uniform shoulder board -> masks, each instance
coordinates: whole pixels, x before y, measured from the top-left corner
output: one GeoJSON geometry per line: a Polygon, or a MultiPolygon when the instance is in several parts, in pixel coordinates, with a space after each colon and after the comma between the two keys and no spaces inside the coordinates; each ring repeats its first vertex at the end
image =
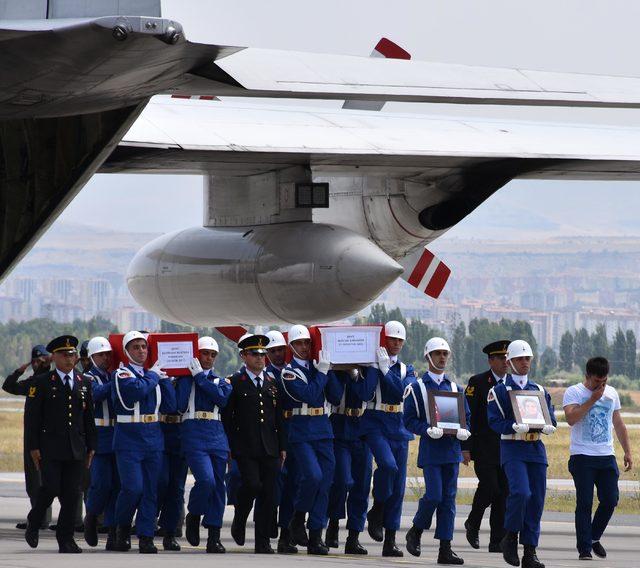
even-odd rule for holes
{"type": "Polygon", "coordinates": [[[475,393],[475,386],[471,385],[468,385],[465,390],[465,394],[469,397],[473,397],[475,393]]]}
{"type": "Polygon", "coordinates": [[[134,378],[135,374],[129,369],[125,367],[122,367],[117,369],[116,374],[116,378],[121,379],[130,378],[134,378]]]}
{"type": "Polygon", "coordinates": [[[306,383],[306,377],[301,373],[294,369],[290,368],[285,368],[282,372],[281,376],[283,380],[287,380],[290,381],[298,379],[303,379],[306,383]],[[302,378],[300,375],[302,374],[302,378]]]}
{"type": "Polygon", "coordinates": [[[36,394],[37,388],[36,390],[36,386],[31,386],[29,387],[28,396],[30,398],[34,398],[36,394]]]}
{"type": "Polygon", "coordinates": [[[407,386],[404,391],[403,395],[403,399],[405,399],[411,394],[412,390],[412,385],[407,385],[407,386]]]}

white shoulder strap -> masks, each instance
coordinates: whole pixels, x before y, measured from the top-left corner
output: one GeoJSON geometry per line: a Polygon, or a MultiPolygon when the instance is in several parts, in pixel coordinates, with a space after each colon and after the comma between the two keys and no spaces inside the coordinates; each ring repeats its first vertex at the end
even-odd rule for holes
{"type": "Polygon", "coordinates": [[[162,397],[160,385],[159,384],[155,386],[156,400],[156,405],[154,414],[158,414],[161,403],[162,397]]]}
{"type": "Polygon", "coordinates": [[[450,382],[451,386],[451,392],[453,392],[457,393],[458,391],[458,387],[456,383],[452,381],[450,382]]]}
{"type": "MultiPolygon", "coordinates": [[[[129,407],[125,404],[120,391],[119,386],[118,372],[117,370],[114,376],[114,377],[117,395],[119,400],[121,404],[125,410],[132,411],[135,413],[136,403],[134,403],[133,407],[129,407]]],[[[139,415],[139,410],[138,413],[139,415]]]]}
{"type": "Polygon", "coordinates": [[[406,377],[407,373],[407,369],[406,365],[402,362],[399,362],[400,368],[400,377],[403,382],[406,377]]]}
{"type": "Polygon", "coordinates": [[[419,386],[421,393],[422,398],[425,411],[425,418],[430,424],[430,419],[428,402],[428,398],[426,386],[422,380],[418,380],[417,382],[419,386]]]}
{"type": "MultiPolygon", "coordinates": [[[[495,401],[495,402],[503,417],[504,418],[506,417],[505,413],[501,405],[498,397],[495,391],[495,387],[494,387],[490,389],[487,399],[488,397],[488,402],[492,401],[491,400],[495,401]]],[[[508,390],[512,390],[510,386],[506,386],[507,391],[508,390]]]]}

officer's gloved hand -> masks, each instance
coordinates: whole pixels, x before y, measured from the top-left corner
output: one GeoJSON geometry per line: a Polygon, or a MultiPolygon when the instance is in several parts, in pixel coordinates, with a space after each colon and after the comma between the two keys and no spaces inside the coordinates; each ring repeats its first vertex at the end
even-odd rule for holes
{"type": "Polygon", "coordinates": [[[390,366],[390,358],[387,351],[385,347],[381,347],[377,349],[377,359],[378,367],[384,376],[389,372],[390,366]]]}
{"type": "Polygon", "coordinates": [[[318,360],[313,361],[314,365],[318,372],[325,374],[329,371],[331,365],[329,352],[325,350],[320,350],[318,356],[318,360]]]}
{"type": "Polygon", "coordinates": [[[160,362],[158,359],[151,368],[150,371],[153,372],[158,375],[160,379],[164,379],[168,378],[168,377],[167,373],[163,371],[160,367],[160,362]]]}
{"type": "Polygon", "coordinates": [[[427,430],[427,435],[433,439],[441,439],[444,434],[444,432],[442,428],[436,427],[429,427],[427,430]]]}
{"type": "Polygon", "coordinates": [[[465,441],[471,436],[471,432],[469,430],[462,428],[458,428],[456,434],[456,438],[461,441],[465,441]]]}
{"type": "Polygon", "coordinates": [[[546,435],[550,435],[555,433],[556,429],[556,427],[552,425],[544,425],[542,429],[542,433],[546,435]]]}
{"type": "Polygon", "coordinates": [[[188,367],[193,377],[194,377],[198,374],[203,372],[203,369],[200,362],[198,358],[192,358],[189,363],[188,367]]]}
{"type": "Polygon", "coordinates": [[[512,425],[513,431],[519,434],[523,434],[529,432],[529,425],[525,424],[515,423],[512,425]]]}

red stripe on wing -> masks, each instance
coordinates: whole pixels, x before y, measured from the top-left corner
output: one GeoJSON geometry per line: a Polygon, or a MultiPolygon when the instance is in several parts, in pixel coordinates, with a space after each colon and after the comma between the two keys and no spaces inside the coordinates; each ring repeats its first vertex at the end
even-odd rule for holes
{"type": "Polygon", "coordinates": [[[408,52],[389,39],[382,37],[374,49],[387,58],[393,59],[397,59],[410,60],[412,56],[408,52]]]}
{"type": "Polygon", "coordinates": [[[442,291],[451,273],[450,268],[440,261],[439,265],[436,269],[425,290],[425,293],[432,298],[437,299],[442,291]]]}

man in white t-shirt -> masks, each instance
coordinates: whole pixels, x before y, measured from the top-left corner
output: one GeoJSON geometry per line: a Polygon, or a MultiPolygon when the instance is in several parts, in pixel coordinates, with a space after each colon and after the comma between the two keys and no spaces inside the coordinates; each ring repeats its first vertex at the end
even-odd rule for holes
{"type": "Polygon", "coordinates": [[[576,491],[576,502],[575,521],[578,553],[581,560],[592,560],[591,552],[602,558],[606,557],[606,551],[599,541],[618,503],[618,483],[619,472],[613,446],[613,429],[624,451],[624,467],[627,472],[633,466],[628,434],[620,413],[621,406],[618,394],[613,387],[606,385],[609,371],[609,363],[604,357],[595,357],[587,360],[585,382],[568,387],[564,395],[563,405],[567,422],[571,426],[569,470],[574,480],[576,491]],[[592,509],[594,484],[597,489],[599,504],[592,519],[592,509]]]}

